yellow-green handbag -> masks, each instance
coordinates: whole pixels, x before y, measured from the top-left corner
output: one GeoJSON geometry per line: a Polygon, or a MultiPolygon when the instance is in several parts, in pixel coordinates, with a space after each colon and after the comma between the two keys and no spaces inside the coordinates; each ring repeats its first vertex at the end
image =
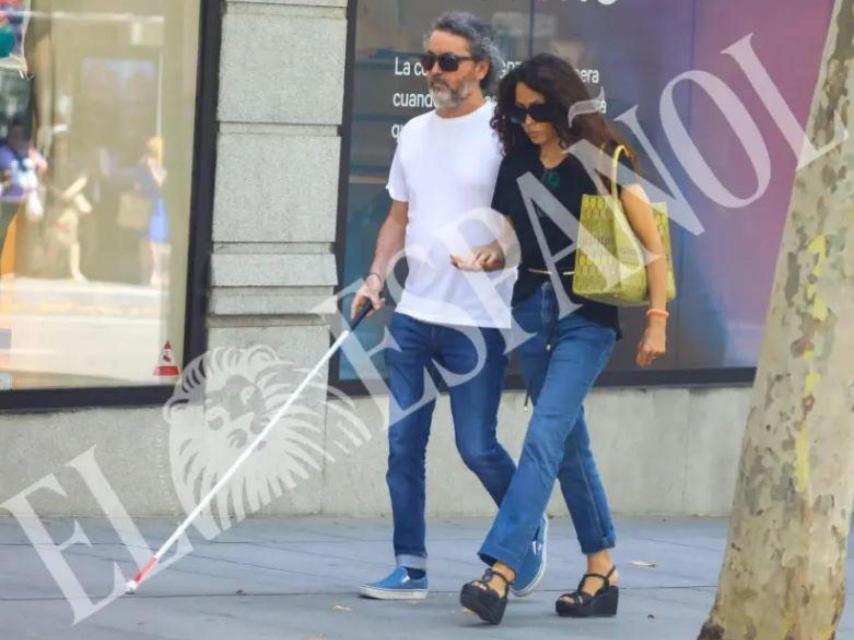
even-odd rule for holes
{"type": "MultiPolygon", "coordinates": [[[[626,152],[625,146],[618,146],[612,159],[611,194],[607,196],[585,194],[582,199],[573,288],[573,293],[581,297],[611,305],[628,306],[642,305],[649,302],[649,291],[643,247],[630,225],[618,196],[616,179],[620,154],[626,152]]],[[[673,300],[677,294],[673,267],[669,221],[665,203],[655,203],[651,205],[662,241],[668,265],[667,300],[673,300]]]]}

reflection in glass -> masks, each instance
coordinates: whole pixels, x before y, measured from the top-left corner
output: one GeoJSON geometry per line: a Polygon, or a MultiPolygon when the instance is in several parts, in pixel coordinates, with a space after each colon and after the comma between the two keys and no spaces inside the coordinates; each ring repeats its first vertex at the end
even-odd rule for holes
{"type": "Polygon", "coordinates": [[[170,382],[154,375],[165,344],[170,342],[177,362],[183,357],[189,215],[199,13],[199,0],[0,0],[0,176],[0,371],[13,388],[117,386],[170,382]]]}

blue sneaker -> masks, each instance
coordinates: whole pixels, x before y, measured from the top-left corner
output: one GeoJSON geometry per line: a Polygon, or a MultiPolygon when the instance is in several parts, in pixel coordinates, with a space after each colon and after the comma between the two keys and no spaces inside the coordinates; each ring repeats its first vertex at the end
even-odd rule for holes
{"type": "Polygon", "coordinates": [[[549,523],[548,517],[544,514],[538,531],[534,539],[511,587],[511,592],[517,597],[521,598],[531,594],[541,581],[545,573],[547,564],[547,535],[549,523]]]}
{"type": "Polygon", "coordinates": [[[364,585],[359,588],[359,595],[366,598],[382,600],[421,600],[426,599],[428,592],[428,581],[426,576],[418,579],[410,578],[405,567],[397,567],[393,572],[383,579],[375,583],[364,585]]]}

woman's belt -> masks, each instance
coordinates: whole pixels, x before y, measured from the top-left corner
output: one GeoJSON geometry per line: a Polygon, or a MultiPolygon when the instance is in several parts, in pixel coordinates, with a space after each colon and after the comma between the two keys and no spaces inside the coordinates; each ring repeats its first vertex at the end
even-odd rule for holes
{"type": "MultiPolygon", "coordinates": [[[[528,272],[540,275],[552,275],[553,271],[542,269],[526,268],[528,272]]],[[[562,271],[557,274],[566,276],[570,275],[574,275],[575,271],[574,270],[562,271]]]]}

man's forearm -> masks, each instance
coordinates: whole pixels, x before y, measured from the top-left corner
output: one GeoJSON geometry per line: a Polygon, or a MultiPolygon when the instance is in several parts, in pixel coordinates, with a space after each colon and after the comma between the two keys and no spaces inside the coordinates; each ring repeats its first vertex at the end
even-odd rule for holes
{"type": "Polygon", "coordinates": [[[396,256],[403,250],[405,241],[405,225],[400,223],[390,215],[381,227],[377,240],[374,258],[369,269],[369,273],[377,273],[384,281],[389,271],[394,267],[393,262],[396,256]]]}

